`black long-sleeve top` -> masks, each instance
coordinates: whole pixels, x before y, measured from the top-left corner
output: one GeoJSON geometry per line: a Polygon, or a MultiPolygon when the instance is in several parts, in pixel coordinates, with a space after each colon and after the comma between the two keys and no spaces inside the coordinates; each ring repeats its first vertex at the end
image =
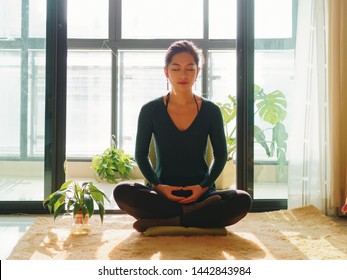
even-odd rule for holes
{"type": "Polygon", "coordinates": [[[164,184],[178,186],[185,186],[198,184],[203,187],[208,187],[212,190],[215,190],[214,182],[222,171],[227,159],[227,151],[222,116],[219,107],[212,102],[203,97],[201,107],[198,114],[190,126],[184,131],[179,130],[175,125],[167,111],[162,96],[144,105],[139,113],[136,141],[135,158],[140,169],[149,184],[164,184]],[[156,161],[155,169],[153,169],[149,157],[149,148],[152,135],[155,141],[156,161]],[[210,138],[213,149],[214,159],[209,167],[206,161],[206,154],[208,135],[210,138]]]}

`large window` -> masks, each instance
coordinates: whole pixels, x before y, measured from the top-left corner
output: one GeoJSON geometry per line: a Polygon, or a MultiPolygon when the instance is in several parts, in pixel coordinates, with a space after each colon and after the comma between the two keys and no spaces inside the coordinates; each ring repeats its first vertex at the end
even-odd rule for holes
{"type": "MultiPolygon", "coordinates": [[[[118,145],[128,153],[134,153],[137,119],[140,107],[146,102],[167,93],[166,79],[163,72],[165,51],[173,41],[181,39],[193,40],[202,50],[206,60],[195,87],[196,93],[214,101],[225,102],[229,94],[236,97],[236,40],[237,0],[178,0],[174,2],[166,0],[75,0],[67,1],[68,41],[67,76],[67,128],[66,155],[68,161],[88,162],[94,154],[101,152],[110,145],[111,135],[117,135],[118,145]]],[[[0,159],[43,160],[44,134],[45,28],[44,18],[46,9],[44,0],[9,0],[0,2],[0,73],[6,83],[1,83],[0,123],[3,131],[0,138],[0,159]]],[[[254,81],[267,92],[278,90],[289,96],[293,88],[296,12],[297,0],[255,0],[255,46],[254,81]]],[[[255,198],[286,198],[286,192],[277,187],[286,185],[286,171],[279,174],[276,155],[268,158],[261,146],[255,144],[255,198]],[[276,187],[276,191],[262,192],[269,184],[276,187]]]]}
{"type": "Polygon", "coordinates": [[[196,93],[216,101],[222,101],[229,94],[236,95],[236,0],[228,0],[208,1],[204,0],[178,1],[168,9],[168,1],[158,0],[143,1],[139,0],[114,0],[92,1],[77,0],[68,2],[68,47],[69,45],[67,88],[68,103],[67,122],[67,159],[88,160],[96,153],[103,151],[110,144],[111,134],[116,135],[119,146],[129,153],[134,153],[137,119],[140,107],[147,101],[165,94],[167,90],[166,79],[163,71],[165,51],[173,41],[181,39],[191,39],[203,50],[206,61],[196,83],[196,93]],[[79,5],[85,6],[85,14],[90,15],[80,17],[79,5]],[[109,53],[108,58],[103,55],[109,53]],[[230,28],[224,27],[230,24],[230,28]]]}
{"type": "Polygon", "coordinates": [[[0,93],[1,97],[0,108],[0,201],[41,201],[44,197],[44,161],[45,125],[50,125],[45,120],[45,101],[46,53],[45,49],[46,25],[46,1],[42,0],[1,0],[0,5],[0,93]]]}
{"type": "MultiPolygon", "coordinates": [[[[206,60],[197,82],[196,93],[217,102],[226,102],[228,95],[236,96],[236,34],[237,0],[208,0],[176,1],[174,6],[163,0],[152,0],[148,1],[136,0],[106,0],[99,2],[76,0],[68,2],[68,13],[70,21],[68,33],[69,40],[68,93],[68,125],[67,156],[71,159],[90,159],[96,152],[102,152],[109,144],[112,133],[117,136],[118,145],[130,153],[134,153],[137,119],[140,108],[146,102],[166,93],[166,79],[163,72],[165,51],[172,42],[179,39],[191,39],[202,49],[206,60]],[[93,11],[89,16],[79,17],[78,2],[86,3],[86,15],[93,11]],[[108,26],[104,18],[108,18],[108,26]]],[[[286,95],[290,95],[293,87],[295,35],[296,1],[290,0],[255,0],[255,47],[254,82],[268,92],[279,90],[286,95]]],[[[278,168],[276,153],[269,157],[261,145],[255,144],[254,148],[255,176],[255,198],[265,198],[286,199],[286,167],[278,168]]],[[[266,136],[271,138],[271,132],[264,127],[266,136]]],[[[261,122],[255,115],[255,124],[262,126],[261,122]]]]}

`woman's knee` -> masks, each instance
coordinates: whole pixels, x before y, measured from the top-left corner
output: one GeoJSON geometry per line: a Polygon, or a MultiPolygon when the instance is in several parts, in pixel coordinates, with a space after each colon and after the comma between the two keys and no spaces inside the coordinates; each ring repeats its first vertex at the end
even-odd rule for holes
{"type": "Polygon", "coordinates": [[[121,200],[125,197],[128,190],[130,186],[129,184],[125,183],[120,183],[116,185],[113,191],[113,195],[115,200],[117,201],[121,200]]]}
{"type": "Polygon", "coordinates": [[[251,209],[252,205],[252,198],[248,192],[242,190],[238,190],[237,192],[238,194],[238,198],[240,205],[241,208],[245,210],[244,211],[248,212],[251,209]]]}
{"type": "Polygon", "coordinates": [[[247,212],[251,209],[252,205],[252,199],[250,195],[246,191],[240,190],[233,190],[228,192],[231,192],[226,194],[228,195],[224,195],[224,199],[228,200],[230,202],[230,206],[233,207],[237,206],[237,209],[242,212],[247,212]]]}

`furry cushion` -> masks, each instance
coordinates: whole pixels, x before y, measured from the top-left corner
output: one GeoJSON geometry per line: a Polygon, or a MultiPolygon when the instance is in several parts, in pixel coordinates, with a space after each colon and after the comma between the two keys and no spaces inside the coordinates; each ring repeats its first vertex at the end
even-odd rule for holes
{"type": "Polygon", "coordinates": [[[151,227],[147,229],[144,233],[144,235],[149,237],[160,236],[186,236],[207,235],[220,235],[224,236],[227,235],[227,231],[225,227],[217,228],[203,228],[193,227],[173,226],[154,226],[156,227],[151,227]]]}

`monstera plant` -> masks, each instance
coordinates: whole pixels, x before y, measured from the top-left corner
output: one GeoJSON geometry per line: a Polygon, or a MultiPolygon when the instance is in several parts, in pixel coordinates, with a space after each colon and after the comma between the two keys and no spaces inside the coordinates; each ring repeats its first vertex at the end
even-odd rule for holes
{"type": "Polygon", "coordinates": [[[255,122],[254,129],[254,136],[255,142],[260,144],[264,149],[268,157],[276,156],[278,165],[281,171],[286,163],[286,156],[288,135],[286,131],[285,126],[283,123],[287,115],[287,102],[284,93],[278,90],[267,93],[259,86],[255,85],[254,89],[255,115],[259,116],[260,120],[262,124],[255,122]],[[270,131],[267,135],[266,131],[270,131]]]}
{"type": "MultiPolygon", "coordinates": [[[[288,136],[285,127],[283,123],[287,114],[287,103],[285,95],[281,91],[277,90],[267,93],[258,85],[254,85],[254,115],[255,119],[254,132],[254,141],[260,145],[264,150],[267,156],[271,158],[275,156],[280,170],[282,171],[286,161],[287,142],[288,136]]],[[[226,137],[229,159],[233,159],[234,154],[236,150],[236,124],[235,120],[236,116],[236,97],[230,95],[227,97],[228,101],[224,103],[216,103],[220,108],[222,113],[226,137]]]]}

